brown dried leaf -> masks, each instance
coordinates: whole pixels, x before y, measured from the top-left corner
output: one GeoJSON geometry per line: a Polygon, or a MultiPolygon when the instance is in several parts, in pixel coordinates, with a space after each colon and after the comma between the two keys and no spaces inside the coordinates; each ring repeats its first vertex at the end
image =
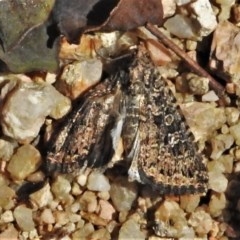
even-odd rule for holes
{"type": "Polygon", "coordinates": [[[159,25],[162,24],[163,18],[163,12],[162,5],[161,1],[157,0],[121,0],[115,8],[111,12],[109,17],[103,25],[99,29],[103,31],[112,31],[116,30],[127,31],[144,25],[148,22],[159,25]]]}
{"type": "Polygon", "coordinates": [[[65,0],[57,0],[53,12],[52,25],[56,25],[61,34],[65,35],[70,43],[78,42],[80,37],[83,32],[102,31],[114,31],[118,30],[123,31],[127,31],[144,25],[148,22],[159,25],[162,24],[163,14],[162,4],[160,0],[94,0],[87,1],[77,0],[69,1],[65,0]]]}

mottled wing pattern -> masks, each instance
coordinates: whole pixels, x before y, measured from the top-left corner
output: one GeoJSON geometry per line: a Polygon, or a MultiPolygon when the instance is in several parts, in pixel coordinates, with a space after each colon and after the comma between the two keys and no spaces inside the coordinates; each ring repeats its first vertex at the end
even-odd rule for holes
{"type": "MultiPolygon", "coordinates": [[[[113,78],[100,83],[87,92],[87,93],[83,98],[83,102],[67,116],[68,121],[63,121],[63,124],[53,134],[49,142],[46,157],[46,170],[49,172],[58,171],[63,173],[72,172],[76,169],[95,166],[96,167],[105,165],[110,160],[114,153],[116,144],[113,141],[112,132],[117,128],[117,124],[121,118],[121,109],[123,108],[122,99],[121,85],[117,76],[113,78]]],[[[118,136],[115,136],[115,141],[117,141],[118,136]]]]}
{"type": "Polygon", "coordinates": [[[172,93],[169,88],[161,77],[157,69],[153,65],[146,52],[142,46],[135,61],[130,69],[130,82],[129,95],[130,101],[127,102],[127,110],[125,124],[123,130],[123,141],[126,152],[126,156],[131,162],[129,173],[130,178],[150,185],[155,188],[162,194],[180,194],[202,192],[206,191],[208,179],[206,169],[202,161],[202,157],[197,151],[197,147],[192,134],[189,129],[172,93]]]}

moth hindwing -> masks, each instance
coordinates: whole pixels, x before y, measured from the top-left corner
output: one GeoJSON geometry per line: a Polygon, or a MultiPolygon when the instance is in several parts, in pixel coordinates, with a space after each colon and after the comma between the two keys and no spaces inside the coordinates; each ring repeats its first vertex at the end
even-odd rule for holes
{"type": "Polygon", "coordinates": [[[127,109],[122,135],[125,152],[125,158],[130,159],[131,163],[129,170],[129,175],[131,179],[150,185],[162,194],[179,194],[205,192],[207,187],[208,176],[202,157],[199,153],[193,136],[177,104],[174,96],[167,85],[161,77],[157,69],[153,64],[150,59],[145,48],[141,45],[138,54],[130,69],[130,86],[128,92],[126,103],[127,109]]]}

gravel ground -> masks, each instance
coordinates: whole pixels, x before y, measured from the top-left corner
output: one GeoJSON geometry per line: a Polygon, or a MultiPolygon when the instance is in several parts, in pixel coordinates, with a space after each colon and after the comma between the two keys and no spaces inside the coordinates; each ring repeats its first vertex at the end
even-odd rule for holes
{"type": "Polygon", "coordinates": [[[74,239],[147,239],[151,240],[164,239],[240,239],[240,228],[239,224],[240,210],[240,120],[239,116],[240,76],[239,40],[240,5],[233,1],[184,0],[166,1],[164,1],[164,16],[169,18],[161,30],[191,57],[200,61],[205,69],[210,67],[214,76],[226,85],[227,96],[223,105],[216,93],[209,88],[209,79],[195,74],[170,50],[165,48],[144,28],[123,34],[117,32],[105,34],[83,35],[80,45],[70,45],[62,38],[60,57],[63,71],[57,75],[50,73],[36,73],[29,75],[20,74],[16,75],[12,74],[0,76],[1,131],[0,144],[0,240],[15,239],[74,239]],[[107,56],[119,55],[127,49],[136,48],[140,38],[146,45],[154,62],[162,75],[168,82],[175,95],[185,117],[203,154],[209,177],[208,192],[204,195],[161,196],[149,186],[142,185],[128,180],[127,172],[124,166],[114,166],[106,171],[88,169],[83,172],[77,170],[71,174],[54,174],[47,178],[41,168],[44,163],[44,143],[54,128],[56,122],[70,111],[73,101],[85,90],[99,81],[106,66],[107,56]]]}

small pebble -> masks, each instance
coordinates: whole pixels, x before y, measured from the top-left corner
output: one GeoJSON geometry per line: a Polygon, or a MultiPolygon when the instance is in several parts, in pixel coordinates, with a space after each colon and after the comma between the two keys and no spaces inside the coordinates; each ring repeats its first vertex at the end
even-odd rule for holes
{"type": "Polygon", "coordinates": [[[102,73],[102,63],[103,62],[98,59],[88,59],[90,60],[78,61],[71,63],[73,64],[68,64],[63,70],[63,72],[60,77],[59,81],[56,82],[56,88],[65,95],[73,99],[77,98],[81,93],[95,84],[100,80],[102,73]]]}
{"type": "Polygon", "coordinates": [[[95,231],[94,226],[90,223],[86,223],[82,228],[76,231],[72,234],[72,240],[88,239],[87,237],[95,231]]]}
{"type": "Polygon", "coordinates": [[[15,228],[13,224],[9,224],[5,229],[1,231],[0,235],[0,239],[3,240],[19,240],[18,235],[19,237],[19,231],[15,228]]]}
{"type": "Polygon", "coordinates": [[[213,225],[213,221],[211,217],[208,213],[203,210],[200,209],[192,213],[188,221],[188,222],[194,229],[199,235],[201,237],[206,236],[211,230],[213,225]]]}
{"type": "Polygon", "coordinates": [[[209,188],[219,193],[225,192],[227,188],[228,182],[227,178],[220,172],[216,171],[212,171],[208,173],[209,175],[209,188]]]}
{"type": "Polygon", "coordinates": [[[236,124],[239,119],[240,113],[239,109],[232,107],[226,107],[225,110],[226,115],[227,119],[227,121],[228,125],[232,126],[232,125],[236,124]]]}
{"type": "Polygon", "coordinates": [[[119,240],[134,239],[142,240],[146,239],[146,237],[144,233],[140,230],[140,225],[132,219],[129,219],[122,225],[119,232],[119,236],[118,238],[119,240]]]}
{"type": "Polygon", "coordinates": [[[4,134],[22,143],[29,143],[38,135],[39,131],[45,120],[45,117],[52,113],[52,117],[56,118],[60,118],[64,116],[71,108],[71,104],[70,100],[65,97],[61,94],[51,85],[43,83],[40,84],[32,82],[21,82],[15,90],[11,93],[10,97],[7,97],[2,110],[2,119],[1,123],[4,134]],[[54,112],[56,108],[61,109],[56,116],[51,112],[54,112]]]}
{"type": "Polygon", "coordinates": [[[55,217],[55,222],[60,226],[66,225],[69,221],[68,214],[64,211],[54,211],[53,214],[54,219],[55,217]]]}
{"type": "Polygon", "coordinates": [[[83,174],[82,174],[78,176],[77,179],[78,184],[83,187],[84,186],[86,185],[87,181],[87,176],[83,174]]]}
{"type": "Polygon", "coordinates": [[[9,210],[5,211],[5,212],[1,214],[0,221],[0,222],[7,223],[15,221],[14,220],[13,214],[12,211],[9,210]]]}
{"type": "Polygon", "coordinates": [[[18,205],[14,210],[13,214],[15,218],[18,225],[22,231],[26,231],[27,232],[32,231],[35,227],[35,225],[33,221],[32,210],[23,205],[18,205]]]}
{"type": "Polygon", "coordinates": [[[94,193],[90,191],[85,191],[81,197],[80,197],[79,201],[80,205],[80,209],[84,211],[91,212],[97,211],[96,210],[98,205],[97,201],[97,197],[96,197],[95,193],[94,193]]]}
{"type": "Polygon", "coordinates": [[[185,211],[189,213],[194,211],[199,204],[200,200],[200,196],[198,195],[182,195],[184,196],[180,196],[180,207],[185,210],[185,211]]]}
{"type": "Polygon", "coordinates": [[[7,169],[13,179],[20,180],[22,180],[29,176],[29,175],[37,170],[41,163],[41,156],[39,152],[34,146],[28,144],[22,146],[18,148],[16,152],[12,157],[7,167],[7,169]]]}
{"type": "Polygon", "coordinates": [[[14,201],[15,193],[13,189],[5,185],[2,185],[0,188],[0,207],[2,207],[2,208],[7,210],[8,209],[12,208],[14,204],[14,201]]]}
{"type": "Polygon", "coordinates": [[[0,140],[0,160],[9,161],[12,156],[14,152],[14,148],[15,148],[14,144],[8,141],[1,139],[0,140]]]}
{"type": "Polygon", "coordinates": [[[110,191],[111,201],[112,199],[113,204],[117,210],[118,211],[129,211],[131,208],[133,203],[136,199],[138,191],[137,184],[134,182],[127,182],[129,181],[125,178],[118,178],[112,183],[110,191]]]}
{"type": "Polygon", "coordinates": [[[210,200],[209,207],[209,211],[211,215],[211,216],[216,217],[220,216],[221,215],[223,210],[226,206],[226,198],[224,194],[222,193],[218,194],[220,193],[213,193],[210,200]]]}
{"type": "Polygon", "coordinates": [[[37,191],[31,194],[30,195],[30,200],[40,208],[41,208],[47,205],[53,200],[53,196],[50,190],[50,186],[48,182],[44,187],[37,191]]]}
{"type": "Polygon", "coordinates": [[[212,91],[210,91],[206,93],[202,96],[202,101],[205,102],[214,102],[219,100],[219,98],[214,91],[210,90],[212,91]]]}
{"type": "Polygon", "coordinates": [[[99,216],[104,219],[108,220],[112,220],[113,216],[113,215],[116,211],[111,204],[107,201],[100,199],[102,200],[99,200],[100,209],[99,216]]]}
{"type": "Polygon", "coordinates": [[[91,234],[90,239],[93,240],[110,240],[112,239],[110,233],[104,228],[96,230],[91,234]]]}
{"type": "Polygon", "coordinates": [[[229,129],[230,132],[233,137],[234,138],[237,145],[240,146],[240,123],[239,123],[235,125],[232,125],[229,129]]]}
{"type": "Polygon", "coordinates": [[[42,212],[40,217],[41,219],[41,221],[45,222],[43,223],[51,224],[55,223],[55,219],[54,217],[51,209],[45,208],[42,212]]]}
{"type": "Polygon", "coordinates": [[[52,184],[52,185],[51,189],[55,196],[60,200],[66,199],[69,195],[70,189],[71,191],[71,186],[69,181],[65,178],[63,176],[59,175],[52,184]]]}
{"type": "Polygon", "coordinates": [[[101,199],[106,200],[106,201],[109,200],[110,196],[109,192],[100,192],[96,195],[101,199]]]}
{"type": "Polygon", "coordinates": [[[98,191],[102,192],[103,191],[108,192],[110,190],[110,186],[109,181],[103,174],[97,171],[92,171],[89,176],[88,179],[87,186],[88,190],[94,191],[98,191]]]}

